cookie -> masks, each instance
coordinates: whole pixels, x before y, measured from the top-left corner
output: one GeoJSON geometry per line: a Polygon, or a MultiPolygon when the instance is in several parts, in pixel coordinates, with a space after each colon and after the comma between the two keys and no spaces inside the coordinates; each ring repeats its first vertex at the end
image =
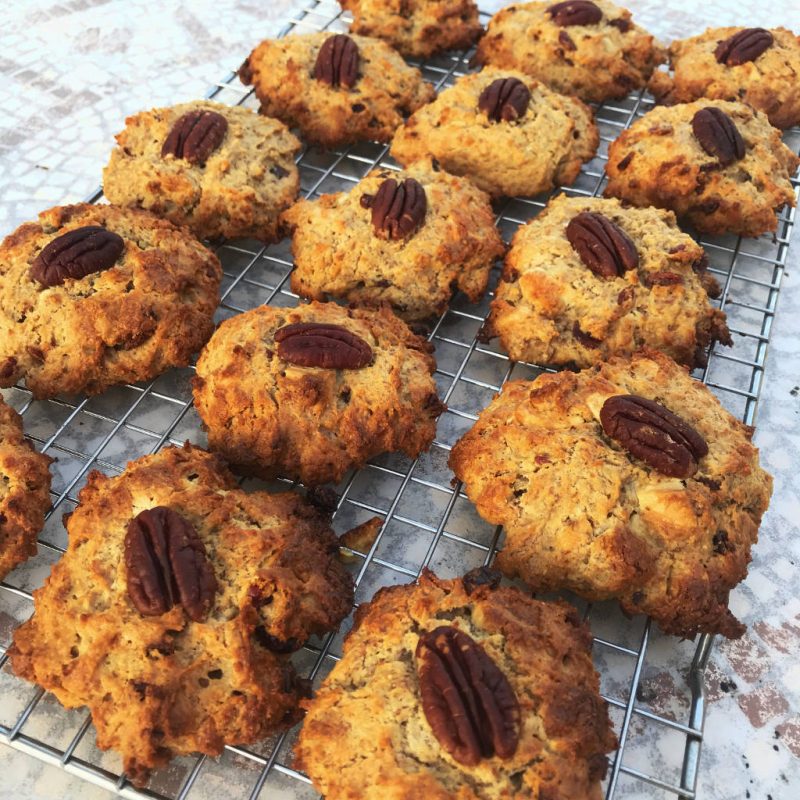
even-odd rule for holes
{"type": "Polygon", "coordinates": [[[115,384],[148,380],[175,366],[186,366],[212,333],[222,271],[218,259],[186,231],[146,212],[106,205],[80,204],[49,209],[39,215],[39,221],[24,224],[0,243],[0,387],[8,387],[23,379],[36,398],[52,397],[60,393],[96,394],[115,384]]]}
{"type": "Polygon", "coordinates": [[[582,163],[594,157],[599,141],[598,132],[589,109],[579,100],[557,94],[539,82],[518,72],[486,68],[479,73],[465,75],[439,94],[435,101],[415,112],[397,132],[391,147],[391,155],[405,167],[428,154],[435,157],[444,169],[453,174],[466,176],[495,198],[506,195],[534,195],[560,185],[570,185],[578,176],[582,163]]]}
{"type": "Polygon", "coordinates": [[[506,798],[547,798],[554,800],[600,800],[607,753],[617,745],[590,655],[591,635],[574,608],[565,603],[545,603],[518,589],[499,587],[499,576],[483,568],[457,580],[440,580],[426,569],[416,584],[383,588],[357,611],[355,623],[345,642],[343,656],[311,701],[295,749],[298,766],[307,771],[318,791],[331,800],[404,800],[408,798],[483,800],[506,798]],[[465,679],[457,683],[452,676],[457,670],[465,679]],[[452,716],[460,706],[462,717],[452,716]]]}
{"type": "Polygon", "coordinates": [[[341,0],[340,4],[344,10],[351,12],[353,19],[350,29],[353,33],[379,38],[387,42],[403,55],[409,57],[427,58],[448,50],[469,48],[480,36],[483,31],[479,18],[477,5],[471,0],[341,0]]]}
{"type": "Polygon", "coordinates": [[[238,71],[242,82],[254,86],[263,114],[276,117],[292,127],[298,127],[306,142],[330,148],[365,140],[388,142],[405,117],[434,97],[434,88],[424,81],[419,70],[406,64],[400,55],[384,42],[374,38],[319,32],[263,41],[250,55],[238,71]]]}
{"type": "Polygon", "coordinates": [[[455,289],[460,289],[475,303],[484,295],[493,261],[506,250],[494,223],[494,216],[488,196],[466,179],[449,175],[428,158],[414,163],[408,170],[397,172],[383,168],[374,170],[349,192],[323,196],[315,201],[301,200],[284,215],[285,223],[294,230],[292,246],[295,268],[291,278],[291,288],[301,296],[317,299],[336,298],[361,307],[387,304],[402,318],[413,322],[444,313],[455,289]]]}
{"type": "Polygon", "coordinates": [[[36,553],[36,539],[44,524],[45,514],[50,504],[49,492],[51,480],[49,470],[50,458],[35,451],[29,441],[24,437],[22,420],[18,413],[6,404],[0,395],[0,581],[4,578],[10,571],[36,553]]]}
{"type": "Polygon", "coordinates": [[[435,367],[431,344],[414,334],[388,310],[345,309],[332,303],[313,303],[289,309],[263,306],[223,321],[198,360],[194,388],[194,403],[208,433],[209,445],[235,464],[264,478],[282,474],[312,485],[341,479],[346,472],[380,453],[401,451],[413,459],[433,443],[437,419],[443,410],[432,375],[435,367]]]}
{"type": "Polygon", "coordinates": [[[800,39],[784,27],[767,30],[760,28],[723,27],[707,29],[703,34],[670,43],[669,57],[672,74],[660,71],[653,74],[649,87],[659,101],[668,104],[688,102],[704,98],[744,102],[767,115],[772,126],[784,129],[800,123],[800,39]]]}
{"type": "Polygon", "coordinates": [[[705,272],[707,261],[703,248],[678,228],[674,214],[660,209],[624,207],[615,199],[555,197],[536,218],[516,231],[492,305],[485,333],[498,336],[511,359],[545,365],[586,367],[615,355],[629,355],[641,346],[661,350],[677,361],[692,367],[706,364],[708,345],[716,340],[728,345],[732,344],[725,313],[709,304],[708,296],[718,296],[720,289],[716,281],[705,272]]]}
{"type": "Polygon", "coordinates": [[[606,196],[614,196],[634,205],[669,208],[704,233],[732,233],[753,237],[777,229],[776,212],[786,205],[795,206],[795,198],[790,179],[800,160],[781,140],[780,132],[770,125],[765,115],[742,103],[711,100],[703,100],[692,103],[655,108],[639,119],[610,145],[608,155],[606,196]]]}
{"type": "Polygon", "coordinates": [[[450,465],[484,520],[505,526],[505,544],[495,563],[507,574],[525,579],[535,591],[567,589],[590,600],[618,598],[625,613],[648,613],[665,632],[688,638],[702,631],[737,638],[745,629],[728,608],[729,593],[746,575],[751,550],[771,494],[772,479],[759,465],[757,449],[749,442],[753,431],[726,412],[708,389],[663,353],[644,351],[629,358],[616,358],[580,373],[562,372],[507,384],[451,452],[450,465]]]}
{"type": "Polygon", "coordinates": [[[117,144],[104,171],[104,193],[110,202],[124,206],[143,208],[176,224],[188,226],[197,237],[205,239],[248,237],[267,242],[277,241],[281,236],[278,225],[279,216],[297,197],[300,177],[293,158],[302,146],[282,122],[241,107],[233,107],[209,101],[197,101],[143,112],[127,118],[125,129],[116,136],[117,144]]]}
{"type": "Polygon", "coordinates": [[[302,683],[296,677],[287,655],[310,636],[333,630],[352,607],[353,582],[336,558],[337,541],[324,516],[296,493],[243,492],[218,458],[188,444],[131,462],[119,477],[110,478],[93,471],[80,495],[80,504],[67,521],[69,547],[42,587],[34,593],[34,616],[15,631],[9,654],[16,674],[53,692],[66,708],[88,706],[97,732],[98,747],[120,752],[128,778],[139,787],[145,783],[152,769],[166,764],[173,756],[198,752],[217,756],[226,744],[250,744],[297,721],[302,683]]]}
{"type": "Polygon", "coordinates": [[[630,92],[644,87],[656,67],[665,61],[666,51],[653,36],[633,22],[629,11],[604,0],[581,2],[534,2],[513,4],[496,13],[489,22],[486,33],[479,43],[476,54],[477,63],[502,69],[522,71],[559,92],[595,102],[624,97],[630,92]]]}

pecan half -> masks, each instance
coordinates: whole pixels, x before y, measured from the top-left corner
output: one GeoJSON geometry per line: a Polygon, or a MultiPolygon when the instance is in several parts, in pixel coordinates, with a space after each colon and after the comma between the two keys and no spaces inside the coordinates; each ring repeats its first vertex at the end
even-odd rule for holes
{"type": "Polygon", "coordinates": [[[174,124],[162,146],[161,157],[170,156],[188,161],[192,164],[203,164],[214,151],[221,145],[228,128],[228,123],[225,117],[216,112],[205,110],[195,110],[183,114],[174,124]]]}
{"type": "Polygon", "coordinates": [[[525,114],[531,97],[528,87],[518,78],[498,78],[482,90],[478,100],[479,110],[485,113],[489,119],[495,122],[505,121],[510,122],[519,118],[525,114]]]}
{"type": "Polygon", "coordinates": [[[128,593],[137,610],[144,616],[157,616],[165,613],[178,603],[182,606],[189,618],[195,621],[202,621],[211,609],[218,586],[212,566],[207,557],[204,545],[193,526],[181,515],[166,507],[156,507],[142,512],[129,522],[124,544],[124,554],[128,593]]]}
{"type": "Polygon", "coordinates": [[[554,22],[563,27],[577,25],[592,25],[598,23],[602,18],[602,10],[594,3],[587,0],[569,0],[565,2],[561,2],[548,7],[546,11],[550,14],[554,22]]]}
{"type": "Polygon", "coordinates": [[[696,112],[692,119],[692,130],[703,150],[708,154],[719,159],[720,164],[727,166],[743,158],[745,154],[745,145],[741,135],[732,119],[721,109],[714,107],[707,107],[696,112]]]}
{"type": "Polygon", "coordinates": [[[339,87],[352,88],[358,80],[359,56],[359,51],[355,41],[345,34],[336,34],[325,40],[318,53],[314,69],[314,79],[333,87],[339,87]]]}
{"type": "Polygon", "coordinates": [[[621,228],[603,215],[593,212],[581,212],[568,223],[566,230],[567,239],[582,261],[596,276],[610,278],[622,276],[626,271],[637,268],[639,261],[638,252],[633,242],[621,228]]]}
{"type": "Polygon", "coordinates": [[[360,369],[370,364],[374,358],[371,346],[359,336],[338,325],[325,323],[293,323],[277,330],[274,337],[278,344],[277,351],[280,358],[298,366],[317,367],[328,369],[360,369]]]}
{"type": "Polygon", "coordinates": [[[416,650],[417,666],[423,710],[436,738],[446,751],[458,762],[470,766],[478,764],[481,759],[496,756],[502,759],[510,758],[515,752],[519,741],[520,709],[515,693],[508,680],[484,649],[468,635],[451,626],[442,626],[421,635],[416,650]]]}
{"type": "Polygon", "coordinates": [[[775,38],[768,30],[761,28],[746,28],[719,43],[714,52],[717,62],[729,66],[737,66],[755,60],[773,44],[775,38]]]}
{"type": "Polygon", "coordinates": [[[427,211],[427,199],[423,186],[413,178],[408,178],[399,183],[391,177],[383,182],[374,197],[367,195],[361,197],[361,206],[372,209],[371,221],[376,235],[391,240],[398,240],[407,238],[417,231],[424,221],[427,211]]]}
{"type": "Polygon", "coordinates": [[[62,284],[67,278],[78,279],[112,267],[124,250],[124,241],[121,236],[100,226],[85,226],[70,231],[57,237],[44,247],[31,265],[30,276],[44,286],[49,287],[62,284]]]}
{"type": "Polygon", "coordinates": [[[600,421],[606,434],[620,443],[633,455],[663,474],[671,477],[688,478],[697,470],[699,460],[708,453],[708,447],[703,437],[684,420],[659,403],[636,395],[618,395],[607,398],[600,412],[600,421]]]}

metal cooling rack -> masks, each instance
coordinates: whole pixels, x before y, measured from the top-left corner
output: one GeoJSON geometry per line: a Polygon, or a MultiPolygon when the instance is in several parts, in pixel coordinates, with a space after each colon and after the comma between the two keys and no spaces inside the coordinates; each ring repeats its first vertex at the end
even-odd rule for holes
{"type": "MultiPolygon", "coordinates": [[[[23,415],[27,434],[54,459],[53,505],[40,540],[39,555],[0,583],[0,740],[125,797],[176,800],[211,798],[317,798],[307,778],[290,766],[295,730],[249,747],[228,747],[220,758],[184,757],[154,775],[147,789],[137,791],[125,780],[117,754],[97,750],[89,715],[85,710],[65,711],[52,696],[12,676],[5,651],[14,628],[32,613],[32,593],[67,546],[60,514],[71,511],[91,468],[118,475],[127,461],[186,440],[206,444],[191,402],[190,369],[172,371],[148,384],[118,387],[95,399],[34,401],[21,385],[3,394],[23,415]]],[[[493,560],[501,532],[481,521],[446,466],[449,450],[508,378],[533,378],[542,369],[509,361],[496,346],[482,344],[475,338],[488,310],[489,297],[474,307],[458,296],[430,334],[436,347],[438,387],[448,406],[431,451],[412,461],[397,455],[380,457],[342,482],[334,526],[341,532],[376,515],[385,521],[368,553],[353,552],[350,565],[357,583],[356,604],[368,600],[379,586],[412,581],[426,565],[447,578],[493,560]]],[[[613,603],[591,605],[575,600],[593,626],[595,661],[621,743],[605,783],[605,797],[694,798],[703,732],[704,704],[703,673],[714,641],[705,635],[695,644],[664,637],[641,618],[626,620],[613,603]],[[669,668],[678,654],[684,677],[665,694],[648,689],[648,674],[669,668]]],[[[726,312],[736,346],[730,350],[713,349],[707,368],[697,373],[729,410],[750,425],[754,421],[770,333],[795,215],[792,210],[783,210],[777,236],[743,240],[732,236],[701,239],[723,291],[718,303],[726,312]]],[[[216,248],[225,271],[219,320],[265,303],[292,307],[300,300],[287,287],[292,264],[287,241],[266,248],[254,241],[235,241],[216,248]]],[[[298,160],[303,194],[313,196],[348,189],[380,162],[393,167],[385,146],[367,142],[338,152],[305,149],[298,160]]],[[[601,136],[600,152],[566,194],[588,196],[601,193],[607,145],[636,118],[650,109],[652,103],[641,93],[596,109],[601,136]]],[[[342,632],[308,643],[296,656],[297,671],[319,682],[340,657],[342,632]]],[[[347,30],[347,20],[332,0],[308,0],[283,31],[347,30]]],[[[506,239],[545,205],[547,197],[508,200],[496,207],[497,223],[506,239]]],[[[471,52],[418,63],[426,78],[440,89],[468,70],[471,52]]],[[[232,73],[207,95],[218,101],[257,107],[253,93],[240,86],[232,73]]],[[[795,150],[800,149],[800,130],[794,129],[785,138],[795,150]]],[[[89,201],[101,200],[100,189],[89,201]]]]}

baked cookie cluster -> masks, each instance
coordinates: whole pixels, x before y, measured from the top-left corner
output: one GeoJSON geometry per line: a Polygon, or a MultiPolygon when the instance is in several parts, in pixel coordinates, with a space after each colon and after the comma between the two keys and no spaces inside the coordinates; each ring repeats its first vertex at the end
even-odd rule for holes
{"type": "Polygon", "coordinates": [[[10,571],[36,553],[36,539],[44,524],[45,512],[49,505],[49,492],[51,480],[49,470],[51,459],[47,456],[36,452],[30,442],[24,437],[22,419],[16,411],[5,403],[0,396],[0,581],[4,578],[10,571]]]}
{"type": "Polygon", "coordinates": [[[656,67],[667,59],[665,50],[653,36],[633,22],[630,12],[606,0],[558,2],[534,2],[511,4],[493,16],[477,48],[476,60],[479,64],[523,72],[563,94],[574,95],[586,101],[601,102],[608,99],[624,97],[630,92],[646,85],[656,67]]]}
{"type": "Polygon", "coordinates": [[[576,374],[568,371],[507,383],[452,452],[449,464],[485,520],[505,526],[506,540],[496,564],[507,574],[520,577],[537,590],[568,589],[590,600],[617,598],[626,612],[651,615],[664,631],[686,638],[705,631],[738,638],[745,629],[728,608],[729,591],[745,577],[752,547],[771,494],[772,479],[759,465],[757,449],[750,442],[752,430],[727,413],[709,390],[663,353],[642,351],[629,358],[616,357],[576,374]]]}
{"type": "Polygon", "coordinates": [[[710,29],[697,36],[672,42],[669,48],[670,73],[660,71],[653,74],[649,87],[658,100],[667,104],[685,103],[703,98],[743,102],[765,114],[773,126],[783,129],[800,124],[800,86],[797,77],[800,72],[800,38],[785,28],[766,29],[758,28],[726,27],[710,29]]]}
{"type": "MultiPolygon", "coordinates": [[[[257,44],[237,74],[260,102],[260,113],[207,100],[143,111],[128,118],[103,174],[107,204],[50,208],[0,244],[0,387],[25,386],[36,399],[100,392],[197,362],[192,395],[212,452],[188,445],[134,460],[115,478],[92,472],[68,521],[69,547],[34,597],[34,615],[15,631],[9,655],[15,673],[51,691],[65,706],[90,708],[100,748],[115,748],[136,787],[175,756],[252,743],[306,719],[296,744],[297,762],[329,800],[495,799],[600,800],[608,755],[617,745],[591,656],[591,633],[570,604],[535,600],[523,587],[501,586],[501,573],[537,591],[571,591],[589,600],[617,599],[626,614],[649,614],[667,634],[741,636],[745,627],[728,608],[729,593],[744,577],[772,488],[747,427],[732,417],[688,369],[705,366],[712,346],[733,344],[704,249],[682,229],[756,236],[777,230],[779,209],[796,204],[790,177],[800,162],[778,130],[800,122],[800,44],[787,29],[722,28],[664,47],[623,9],[605,0],[515,3],[496,13],[484,32],[474,0],[341,0],[351,30],[294,35],[257,44]],[[353,608],[354,587],[339,548],[373,549],[381,518],[337,538],[330,526],[330,482],[339,482],[374,457],[393,453],[416,459],[434,443],[443,404],[432,345],[422,333],[452,306],[451,315],[486,320],[475,341],[495,336],[510,359],[564,370],[506,384],[452,450],[449,465],[483,518],[506,529],[497,563],[446,581],[424,569],[416,583],[384,589],[359,606],[341,658],[314,695],[291,659],[311,635],[331,634],[353,608]],[[244,237],[270,244],[290,236],[294,263],[290,289],[308,303],[262,306],[215,323],[223,269],[202,241],[244,237]],[[608,145],[606,198],[590,197],[580,185],[540,204],[544,209],[505,242],[495,222],[513,200],[573,185],[601,146],[592,106],[647,87],[660,102],[608,145]],[[332,149],[376,142],[399,163],[360,171],[350,191],[297,198],[301,183],[296,158],[305,147],[332,149]],[[472,71],[448,71],[438,92],[405,57],[422,58],[475,47],[472,71]],[[242,474],[305,484],[284,492],[243,491],[227,464],[242,474]],[[456,291],[485,309],[473,315],[454,302],[456,291]],[[504,266],[489,305],[492,268],[505,255],[504,266]]],[[[49,459],[24,440],[21,417],[0,399],[0,579],[33,553],[49,502],[49,459]]]]}
{"type": "Polygon", "coordinates": [[[705,365],[709,344],[715,341],[732,345],[724,312],[711,306],[708,298],[718,296],[721,287],[706,271],[707,261],[703,248],[678,228],[674,214],[654,208],[624,207],[618,200],[558,196],[534,220],[517,230],[506,258],[484,334],[498,337],[512,359],[546,365],[587,367],[615,355],[630,354],[642,347],[658,349],[678,362],[691,367],[705,365]]]}
{"type": "Polygon", "coordinates": [[[146,209],[176,224],[189,227],[198,238],[205,239],[248,237],[270,242],[281,238],[278,225],[280,214],[297,198],[299,177],[294,158],[302,143],[279,121],[247,110],[205,100],[142,112],[126,119],[126,127],[116,138],[118,143],[103,174],[104,193],[112,203],[146,209]]]}
{"type": "Polygon", "coordinates": [[[253,86],[261,105],[261,112],[298,128],[306,141],[326,147],[337,147],[365,139],[388,143],[406,115],[434,99],[433,86],[424,81],[419,70],[406,64],[400,55],[382,40],[363,36],[322,33],[294,35],[281,39],[264,41],[250,54],[238,72],[242,81],[253,86]]]}
{"type": "Polygon", "coordinates": [[[67,708],[89,706],[100,746],[121,752],[128,777],[141,787],[152,769],[167,763],[175,755],[196,752],[218,755],[226,744],[252,742],[297,720],[297,702],[305,690],[288,658],[310,635],[333,630],[352,607],[353,582],[336,557],[336,538],[319,511],[294,493],[243,492],[220,458],[188,446],[168,449],[130,463],[121,475],[112,479],[93,471],[68,522],[69,547],[41,589],[35,591],[35,615],[16,630],[9,654],[16,673],[52,691],[67,708]]]}
{"type": "Polygon", "coordinates": [[[493,263],[506,249],[494,223],[494,216],[488,196],[467,179],[448,174],[439,163],[427,158],[413,162],[408,169],[397,172],[383,168],[375,169],[347,193],[324,195],[318,200],[300,200],[283,217],[293,232],[292,245],[295,266],[291,278],[291,288],[301,296],[318,300],[333,298],[361,306],[389,306],[397,315],[408,321],[424,320],[444,313],[455,287],[476,303],[484,296],[493,263]]]}
{"type": "Polygon", "coordinates": [[[538,81],[512,69],[485,68],[478,73],[465,75],[440,93],[435,100],[416,111],[397,132],[391,145],[391,155],[404,167],[427,155],[433,156],[447,172],[468,177],[479,187],[494,197],[509,195],[535,195],[561,184],[569,185],[577,178],[582,164],[594,157],[600,140],[590,109],[577,99],[556,93],[538,81]]]}
{"type": "Polygon", "coordinates": [[[0,243],[0,387],[9,387],[21,379],[37,399],[62,393],[98,394],[114,384],[152,379],[171,367],[184,367],[212,334],[222,272],[218,259],[185,230],[145,212],[106,205],[81,204],[50,209],[40,214],[39,221],[24,224],[0,243]]]}
{"type": "Polygon", "coordinates": [[[599,779],[606,773],[606,753],[617,746],[590,653],[591,634],[572,605],[540,602],[515,587],[499,587],[500,575],[481,568],[459,579],[442,580],[425,570],[416,584],[381,589],[368,604],[359,608],[342,657],[307,707],[305,722],[296,746],[297,761],[326,797],[380,800],[420,797],[483,800],[539,797],[601,799],[599,779]],[[469,710],[459,716],[459,701],[469,710]]]}
{"type": "Polygon", "coordinates": [[[346,309],[332,303],[312,303],[289,309],[262,306],[223,322],[198,361],[194,387],[195,405],[207,431],[210,445],[231,462],[265,478],[284,473],[311,485],[340,480],[348,470],[362,466],[369,458],[384,452],[401,451],[414,458],[432,444],[438,417],[443,411],[432,375],[435,367],[431,346],[388,310],[346,309]]]}
{"type": "Polygon", "coordinates": [[[764,114],[744,103],[706,99],[684,104],[656,107],[623,132],[609,147],[606,194],[638,206],[653,206],[670,209],[700,231],[719,234],[731,232],[754,237],[777,229],[776,212],[785,206],[795,206],[795,196],[790,179],[800,163],[800,158],[781,141],[780,131],[772,127],[764,114]]]}
{"type": "Polygon", "coordinates": [[[341,0],[342,8],[354,15],[350,30],[357,34],[374,37],[385,40],[404,56],[426,58],[448,50],[469,48],[481,36],[483,28],[479,21],[478,8],[474,0],[341,0]]]}

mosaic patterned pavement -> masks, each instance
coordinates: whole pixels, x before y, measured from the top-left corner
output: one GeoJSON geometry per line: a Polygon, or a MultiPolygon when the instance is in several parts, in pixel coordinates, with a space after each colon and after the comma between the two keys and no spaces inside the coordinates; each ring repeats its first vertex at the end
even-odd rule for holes
{"type": "MultiPolygon", "coordinates": [[[[44,207],[82,199],[96,187],[115,132],[121,129],[125,116],[140,109],[202,96],[210,85],[234,69],[259,39],[275,34],[292,0],[205,0],[154,2],[143,0],[28,0],[0,9],[0,109],[0,233],[5,234],[44,207]]],[[[702,800],[792,798],[800,796],[800,602],[797,575],[800,558],[800,498],[794,477],[800,458],[800,340],[796,333],[800,310],[800,232],[796,230],[770,350],[756,436],[766,468],[775,474],[775,494],[746,583],[734,594],[733,611],[751,626],[742,640],[716,644],[707,675],[710,702],[697,796],[702,800]]],[[[800,31],[800,7],[796,3],[665,0],[628,3],[639,21],[665,40],[715,25],[747,23],[768,27],[779,24],[800,31]]],[[[111,795],[21,753],[0,746],[1,797],[96,799],[111,795]]],[[[692,644],[656,636],[650,648],[639,698],[658,713],[684,716],[688,699],[683,680],[693,649],[692,644]]],[[[643,769],[656,762],[673,761],[684,740],[663,738],[638,753],[643,769]]],[[[276,781],[261,797],[294,798],[288,785],[276,781]]],[[[226,781],[211,776],[206,790],[219,792],[226,781]]],[[[486,2],[488,10],[503,4],[486,2]]]]}

